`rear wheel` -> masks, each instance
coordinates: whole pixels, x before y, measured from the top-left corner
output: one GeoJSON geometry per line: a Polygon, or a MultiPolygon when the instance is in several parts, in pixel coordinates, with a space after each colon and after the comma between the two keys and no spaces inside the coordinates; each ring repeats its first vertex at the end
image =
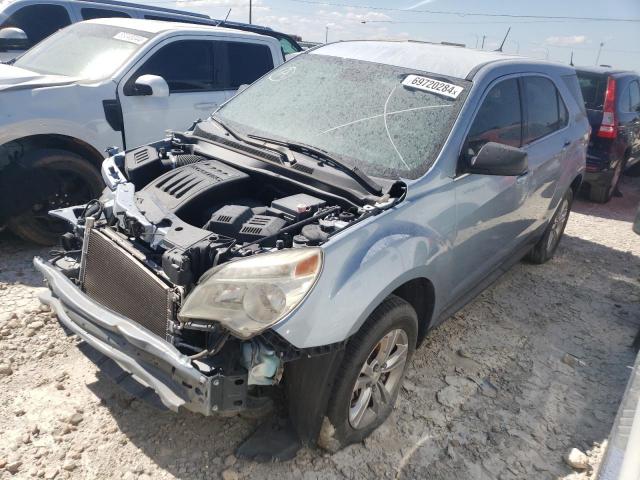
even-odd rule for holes
{"type": "Polygon", "coordinates": [[[392,295],[385,300],[372,314],[359,332],[352,337],[347,346],[342,366],[336,376],[336,382],[318,442],[321,447],[331,451],[336,451],[349,444],[361,441],[385,421],[393,409],[404,375],[408,363],[415,349],[418,325],[416,312],[407,302],[400,298],[392,295]]]}
{"type": "Polygon", "coordinates": [[[563,234],[568,220],[573,199],[573,192],[570,188],[561,200],[542,237],[536,244],[526,258],[533,263],[540,264],[544,263],[551,259],[555,252],[563,234]]]}
{"type": "Polygon", "coordinates": [[[104,187],[100,172],[86,160],[71,152],[60,150],[44,149],[33,153],[35,159],[30,169],[43,171],[46,175],[47,185],[46,193],[21,214],[11,219],[8,223],[9,228],[17,235],[24,239],[38,244],[49,245],[55,244],[61,234],[67,230],[65,223],[52,217],[48,214],[49,210],[82,204],[93,198],[97,198],[104,187]]]}
{"type": "Polygon", "coordinates": [[[597,203],[607,203],[612,197],[616,191],[626,162],[620,160],[615,168],[613,175],[609,184],[604,186],[594,185],[590,186],[589,196],[590,200],[597,203]]]}

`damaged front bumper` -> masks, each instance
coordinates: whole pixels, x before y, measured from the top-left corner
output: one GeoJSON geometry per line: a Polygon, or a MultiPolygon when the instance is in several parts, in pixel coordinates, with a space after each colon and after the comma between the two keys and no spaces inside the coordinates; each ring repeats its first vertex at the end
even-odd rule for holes
{"type": "Polygon", "coordinates": [[[116,363],[143,385],[154,390],[164,406],[175,412],[182,408],[205,415],[246,409],[247,391],[247,375],[225,375],[221,372],[214,372],[206,375],[197,368],[192,360],[163,339],[151,333],[125,317],[104,307],[86,295],[56,267],[36,256],[34,266],[43,274],[49,289],[40,295],[40,300],[51,307],[62,324],[96,350],[116,363]]]}

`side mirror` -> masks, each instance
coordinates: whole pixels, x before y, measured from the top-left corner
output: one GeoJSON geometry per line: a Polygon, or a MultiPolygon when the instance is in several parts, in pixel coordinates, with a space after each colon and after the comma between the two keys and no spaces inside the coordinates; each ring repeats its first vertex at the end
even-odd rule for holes
{"type": "Polygon", "coordinates": [[[135,91],[132,95],[147,96],[151,96],[160,98],[164,97],[168,97],[170,93],[168,84],[162,77],[155,75],[150,75],[143,75],[137,78],[134,83],[135,87],[135,91]]]}
{"type": "Polygon", "coordinates": [[[29,41],[25,32],[19,28],[13,27],[9,27],[0,29],[0,49],[5,50],[25,50],[29,48],[29,41]]]}
{"type": "Polygon", "coordinates": [[[468,167],[466,171],[470,173],[489,175],[508,176],[520,176],[528,171],[527,153],[519,148],[493,142],[488,142],[481,147],[477,155],[470,159],[468,167]]]}
{"type": "Polygon", "coordinates": [[[236,92],[236,94],[238,94],[247,89],[250,85],[248,84],[243,84],[239,86],[236,92]]]}

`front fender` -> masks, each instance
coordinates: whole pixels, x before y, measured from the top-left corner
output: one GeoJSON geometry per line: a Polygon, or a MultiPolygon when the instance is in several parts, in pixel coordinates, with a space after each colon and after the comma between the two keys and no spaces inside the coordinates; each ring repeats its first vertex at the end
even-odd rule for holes
{"type": "Polygon", "coordinates": [[[70,86],[45,88],[0,93],[0,146],[29,136],[38,135],[59,135],[77,139],[93,147],[96,151],[104,152],[107,147],[116,145],[121,147],[122,139],[120,132],[114,131],[107,122],[101,100],[102,96],[109,94],[101,87],[94,87],[74,85],[70,86]]]}
{"type": "Polygon", "coordinates": [[[391,293],[402,284],[417,278],[429,278],[437,292],[446,282],[449,268],[444,268],[449,256],[443,254],[449,247],[446,237],[406,216],[415,210],[407,209],[406,214],[396,209],[384,213],[346,231],[325,245],[323,271],[313,291],[294,313],[273,329],[298,348],[306,348],[340,342],[357,332],[376,307],[391,293]]]}

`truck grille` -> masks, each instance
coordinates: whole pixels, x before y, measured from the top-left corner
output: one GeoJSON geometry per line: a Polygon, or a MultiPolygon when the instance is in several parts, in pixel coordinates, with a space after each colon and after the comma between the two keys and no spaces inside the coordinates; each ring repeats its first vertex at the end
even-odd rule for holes
{"type": "Polygon", "coordinates": [[[90,231],[82,277],[83,289],[87,295],[104,306],[132,320],[158,336],[166,339],[168,322],[172,320],[172,290],[131,254],[96,229],[90,231]]]}

